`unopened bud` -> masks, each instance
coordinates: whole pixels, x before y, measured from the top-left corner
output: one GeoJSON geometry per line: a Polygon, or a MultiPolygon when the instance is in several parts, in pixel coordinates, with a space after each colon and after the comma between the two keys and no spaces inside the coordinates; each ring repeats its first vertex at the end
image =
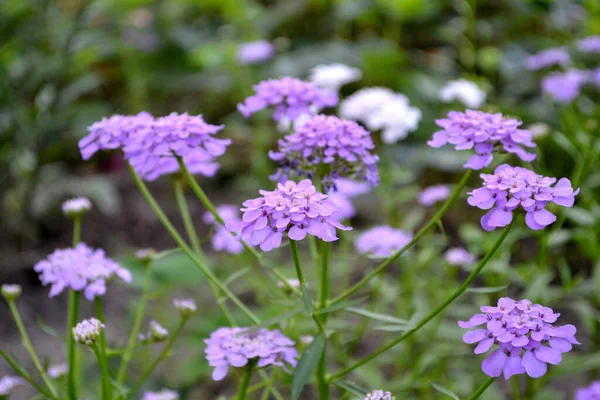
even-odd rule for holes
{"type": "Polygon", "coordinates": [[[8,301],[13,301],[19,298],[22,292],[22,288],[20,285],[16,284],[5,284],[1,286],[0,291],[3,297],[8,301]]]}
{"type": "Polygon", "coordinates": [[[79,197],[77,198],[69,199],[62,204],[62,210],[64,215],[72,219],[78,218],[82,216],[88,212],[92,207],[90,200],[84,197],[79,197]]]}
{"type": "Polygon", "coordinates": [[[197,307],[195,303],[192,299],[176,299],[173,303],[176,309],[180,312],[183,317],[188,317],[197,311],[197,307]]]}
{"type": "Polygon", "coordinates": [[[98,338],[105,327],[100,321],[94,318],[89,319],[81,321],[73,328],[73,332],[74,338],[78,343],[84,344],[88,346],[93,346],[98,338]]]}

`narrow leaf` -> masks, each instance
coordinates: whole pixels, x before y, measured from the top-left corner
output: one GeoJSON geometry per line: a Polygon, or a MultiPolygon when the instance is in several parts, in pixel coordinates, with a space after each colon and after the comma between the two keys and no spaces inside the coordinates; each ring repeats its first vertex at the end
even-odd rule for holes
{"type": "Polygon", "coordinates": [[[414,325],[410,324],[407,324],[403,325],[389,325],[375,326],[373,329],[375,330],[391,332],[407,331],[413,329],[414,325]]]}
{"type": "Polygon", "coordinates": [[[495,293],[503,290],[509,286],[510,285],[504,285],[500,286],[491,287],[471,288],[467,288],[467,292],[474,293],[484,294],[487,293],[495,293]]]}
{"type": "Polygon", "coordinates": [[[45,333],[53,337],[57,338],[58,336],[58,332],[53,328],[46,324],[39,315],[37,316],[36,317],[36,321],[41,330],[45,333]]]}
{"type": "Polygon", "coordinates": [[[368,392],[368,390],[350,381],[342,379],[337,379],[331,383],[339,387],[360,398],[364,398],[368,392]]]}
{"type": "Polygon", "coordinates": [[[348,307],[345,311],[358,315],[366,317],[375,320],[392,324],[398,324],[400,325],[405,324],[409,321],[406,320],[387,315],[373,312],[366,310],[358,308],[348,307]]]}
{"type": "Polygon", "coordinates": [[[359,299],[344,301],[339,303],[316,311],[316,314],[321,315],[319,314],[324,314],[348,308],[361,303],[368,297],[364,297],[360,299],[359,299]]]}
{"type": "Polygon", "coordinates": [[[434,389],[447,396],[455,400],[460,400],[460,399],[455,393],[448,389],[440,385],[433,383],[431,383],[431,385],[434,389]]]}
{"type": "Polygon", "coordinates": [[[233,282],[243,276],[251,270],[250,266],[245,268],[241,269],[232,274],[223,282],[225,286],[228,286],[233,282]]]}
{"type": "Polygon", "coordinates": [[[318,334],[304,352],[294,372],[292,379],[292,400],[297,400],[299,397],[302,390],[316,369],[323,352],[325,344],[325,338],[322,334],[318,334]]]}
{"type": "Polygon", "coordinates": [[[306,285],[301,285],[302,296],[305,308],[309,316],[313,317],[313,307],[311,298],[307,288],[306,285]]]}

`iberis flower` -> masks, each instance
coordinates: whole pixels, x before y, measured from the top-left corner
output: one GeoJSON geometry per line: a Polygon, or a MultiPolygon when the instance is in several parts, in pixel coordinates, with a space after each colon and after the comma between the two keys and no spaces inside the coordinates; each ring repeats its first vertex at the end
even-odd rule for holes
{"type": "Polygon", "coordinates": [[[390,256],[404,247],[412,240],[413,236],[412,234],[387,226],[376,226],[362,233],[355,241],[355,247],[359,253],[368,255],[374,257],[388,257],[390,256]]]}
{"type": "Polygon", "coordinates": [[[467,321],[458,321],[460,328],[468,329],[483,325],[484,327],[467,332],[463,337],[464,342],[470,344],[478,343],[474,351],[476,355],[486,353],[496,343],[499,347],[487,356],[482,363],[482,369],[485,374],[491,377],[498,377],[503,374],[506,380],[514,375],[526,373],[533,378],[542,377],[547,371],[547,363],[555,365],[561,363],[563,353],[569,352],[572,348],[572,344],[579,344],[575,337],[576,327],[572,325],[566,325],[560,326],[554,325],[560,314],[556,313],[550,308],[535,304],[528,300],[516,301],[506,297],[499,299],[497,306],[481,306],[481,313],[473,316],[467,321]]]}
{"type": "Polygon", "coordinates": [[[575,395],[575,400],[595,400],[600,399],[600,381],[596,381],[587,387],[578,389],[575,395]]]}
{"type": "Polygon", "coordinates": [[[352,230],[331,216],[337,207],[323,194],[318,192],[309,179],[297,183],[290,181],[278,184],[274,191],[259,190],[261,197],[244,201],[242,210],[243,214],[241,224],[234,221],[227,221],[227,228],[231,231],[240,233],[238,237],[252,245],[259,245],[264,252],[280,246],[285,231],[291,240],[302,240],[309,234],[328,242],[337,240],[336,229],[345,230],[352,230]]]}
{"type": "Polygon", "coordinates": [[[283,182],[292,174],[299,176],[305,175],[310,179],[317,177],[321,178],[326,187],[330,187],[337,178],[344,177],[363,179],[375,187],[379,181],[377,165],[379,157],[371,152],[375,147],[369,132],[356,122],[340,119],[334,116],[319,115],[307,121],[292,134],[284,136],[278,143],[279,151],[269,153],[270,158],[280,164],[280,169],[273,177],[283,182]]]}
{"type": "Polygon", "coordinates": [[[437,202],[445,200],[451,195],[450,191],[447,185],[436,185],[425,188],[421,191],[418,196],[418,202],[422,205],[427,206],[431,206],[437,202]]]}
{"type": "Polygon", "coordinates": [[[152,392],[148,391],[143,394],[142,400],[178,400],[179,396],[177,392],[167,389],[163,389],[159,392],[152,392]]]}
{"type": "Polygon", "coordinates": [[[390,392],[381,390],[375,390],[367,394],[364,400],[393,400],[395,399],[390,392]]]}
{"type": "Polygon", "coordinates": [[[220,381],[226,376],[230,366],[237,368],[243,367],[251,360],[257,360],[256,366],[260,368],[270,365],[285,367],[286,363],[295,368],[297,352],[294,346],[294,342],[285,336],[278,330],[269,331],[265,329],[251,330],[244,328],[234,328],[224,327],[218,329],[211,334],[210,338],[204,340],[207,345],[205,351],[207,360],[210,366],[214,368],[212,376],[213,380],[220,381]]]}
{"type": "Polygon", "coordinates": [[[536,158],[535,154],[527,152],[522,146],[529,147],[536,147],[530,131],[517,128],[523,123],[518,120],[504,117],[501,113],[494,114],[473,110],[466,110],[466,112],[450,111],[447,118],[438,120],[435,123],[443,129],[433,134],[433,139],[427,142],[430,147],[438,148],[448,143],[454,145],[456,150],[468,150],[473,149],[475,153],[465,164],[465,168],[478,170],[488,166],[493,158],[492,152],[500,147],[507,152],[516,154],[521,159],[525,161],[531,161],[536,158]]]}
{"type": "Polygon", "coordinates": [[[83,290],[86,298],[91,302],[97,296],[103,296],[106,291],[106,282],[117,276],[127,283],[131,282],[132,277],[130,272],[112,260],[106,257],[104,250],[100,249],[95,250],[83,243],[79,243],[75,248],[57,249],[44,260],[40,261],[33,268],[38,274],[43,285],[51,285],[49,297],[53,297],[59,294],[66,288],[78,291],[83,290]]]}
{"type": "Polygon", "coordinates": [[[449,249],[445,252],[444,257],[447,263],[454,266],[463,266],[471,264],[475,262],[475,256],[468,252],[465,248],[459,247],[454,247],[449,249]]]}
{"type": "Polygon", "coordinates": [[[270,42],[263,40],[258,40],[256,41],[244,43],[239,46],[237,53],[237,59],[239,64],[243,65],[258,64],[266,62],[274,56],[275,52],[275,47],[270,42]]]}
{"type": "Polygon", "coordinates": [[[600,53],[600,35],[593,35],[595,36],[590,36],[582,39],[577,42],[577,46],[580,51],[588,53],[600,53]]]}
{"type": "Polygon", "coordinates": [[[318,87],[334,91],[338,91],[343,86],[349,83],[357,81],[361,79],[363,73],[359,69],[350,67],[346,65],[338,63],[323,65],[318,65],[312,69],[308,80],[316,84],[318,87]]]}
{"type": "MultiPolygon", "coordinates": [[[[215,232],[211,238],[212,247],[216,251],[222,251],[233,254],[240,254],[244,249],[242,243],[238,240],[235,237],[226,227],[217,222],[213,214],[207,211],[203,216],[203,220],[205,223],[213,225],[215,228],[215,232]]],[[[232,205],[223,205],[216,208],[223,221],[230,221],[239,222],[239,211],[237,207],[232,205]]]]}
{"type": "Polygon", "coordinates": [[[456,80],[447,82],[440,90],[439,95],[440,100],[445,103],[449,103],[456,100],[470,108],[479,108],[485,103],[486,95],[474,82],[463,79],[456,80]]]}
{"type": "Polygon", "coordinates": [[[480,174],[484,182],[482,187],[469,192],[468,203],[481,209],[492,210],[481,218],[481,225],[485,230],[490,231],[498,227],[507,226],[512,220],[514,211],[520,206],[526,213],[526,225],[534,230],[540,230],[556,221],[556,216],[545,208],[548,203],[553,203],[566,207],[571,207],[574,203],[575,196],[579,193],[579,189],[574,190],[568,178],[563,178],[556,182],[556,178],[541,176],[527,169],[504,164],[497,167],[493,174],[480,174]]]}
{"type": "Polygon", "coordinates": [[[537,53],[527,58],[526,65],[527,69],[535,71],[557,65],[562,66],[567,66],[570,62],[570,57],[567,51],[563,48],[551,48],[537,53]]]}
{"type": "Polygon", "coordinates": [[[555,72],[544,77],[541,83],[542,91],[550,96],[555,101],[562,104],[567,104],[579,96],[582,86],[590,80],[590,74],[586,71],[571,69],[565,72],[555,72]]]}

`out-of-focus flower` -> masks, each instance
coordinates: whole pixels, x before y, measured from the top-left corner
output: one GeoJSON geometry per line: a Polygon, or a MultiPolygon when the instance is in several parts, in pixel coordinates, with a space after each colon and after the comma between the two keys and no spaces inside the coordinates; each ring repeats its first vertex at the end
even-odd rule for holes
{"type": "Polygon", "coordinates": [[[351,200],[353,198],[369,192],[372,187],[368,182],[362,181],[357,181],[344,178],[340,178],[334,181],[331,189],[328,194],[330,200],[337,206],[337,210],[332,215],[332,217],[340,221],[350,219],[356,215],[356,210],[351,200]]]}
{"type": "Polygon", "coordinates": [[[0,292],[4,298],[8,301],[13,301],[17,299],[21,296],[22,292],[22,288],[20,285],[16,284],[3,284],[0,288],[0,292]]]}
{"type": "Polygon", "coordinates": [[[309,234],[328,242],[337,240],[336,229],[345,230],[351,230],[330,216],[337,208],[324,194],[317,192],[310,180],[306,179],[297,184],[292,181],[278,184],[274,191],[260,190],[261,197],[244,201],[242,210],[243,214],[241,224],[228,222],[227,227],[230,231],[239,232],[242,239],[252,245],[259,245],[264,252],[280,246],[284,234],[286,231],[290,240],[302,240],[309,234]]]}
{"type": "Polygon", "coordinates": [[[346,196],[338,192],[332,191],[328,195],[329,200],[333,202],[337,208],[332,215],[332,217],[339,221],[350,219],[356,215],[356,210],[350,199],[346,196]]]}
{"type": "Polygon", "coordinates": [[[291,174],[299,176],[306,175],[309,179],[320,177],[326,187],[331,187],[334,181],[340,177],[351,177],[365,180],[375,187],[379,183],[379,177],[376,164],[380,158],[371,152],[375,146],[368,131],[354,121],[343,120],[333,116],[318,115],[307,121],[293,133],[285,136],[278,142],[278,151],[269,153],[270,158],[280,164],[280,170],[272,177],[284,182],[291,174]]]}
{"type": "Polygon", "coordinates": [[[197,308],[196,304],[193,299],[175,299],[173,302],[175,308],[179,311],[182,316],[182,317],[186,318],[190,316],[196,312],[197,308]]]}
{"type": "Polygon", "coordinates": [[[418,200],[421,205],[427,206],[431,206],[437,202],[445,200],[450,196],[450,191],[447,185],[436,185],[435,186],[431,186],[424,189],[419,193],[418,200]]]}
{"type": "Polygon", "coordinates": [[[75,341],[90,347],[94,346],[95,342],[99,338],[101,333],[104,329],[105,325],[95,318],[91,318],[80,322],[73,328],[73,334],[75,341]]]}
{"type": "Polygon", "coordinates": [[[459,247],[455,247],[449,249],[445,252],[444,257],[447,263],[454,266],[463,266],[471,264],[475,262],[475,256],[468,252],[465,248],[459,247]]]}
{"type": "Polygon", "coordinates": [[[167,389],[163,389],[159,392],[152,392],[148,391],[143,394],[142,400],[178,400],[179,396],[177,392],[167,389]]]}
{"type": "MultiPolygon", "coordinates": [[[[215,232],[211,239],[212,246],[215,251],[224,251],[233,254],[240,254],[244,249],[242,243],[224,226],[218,223],[212,213],[206,212],[203,217],[204,222],[208,224],[213,224],[215,228],[215,232]]],[[[233,221],[233,223],[239,223],[239,211],[237,207],[233,205],[223,205],[218,207],[217,206],[217,211],[226,223],[229,221],[233,221]]]]}
{"type": "Polygon", "coordinates": [[[390,392],[381,390],[373,390],[373,391],[367,394],[364,400],[393,400],[395,399],[390,392]]]}
{"type": "Polygon", "coordinates": [[[458,79],[460,80],[448,81],[441,89],[439,95],[440,100],[445,103],[449,103],[456,100],[458,101],[467,107],[472,108],[479,108],[485,103],[486,97],[485,92],[480,89],[477,84],[471,81],[463,79],[458,79]]]}
{"type": "Polygon", "coordinates": [[[556,216],[545,208],[548,203],[552,202],[561,206],[570,207],[574,204],[575,196],[579,193],[579,189],[573,190],[571,183],[567,178],[560,179],[555,186],[551,187],[557,180],[555,178],[539,175],[527,169],[504,164],[497,167],[493,174],[480,174],[484,182],[482,187],[469,192],[468,203],[481,209],[492,209],[481,218],[481,225],[487,232],[499,227],[504,227],[511,223],[514,211],[520,206],[526,213],[526,225],[534,230],[540,230],[551,224],[556,220],[556,216]]]}
{"type": "Polygon", "coordinates": [[[106,282],[117,276],[127,283],[131,282],[132,277],[130,272],[112,260],[106,257],[104,250],[100,249],[95,250],[83,243],[79,243],[75,248],[57,249],[44,260],[40,261],[33,267],[38,274],[43,285],[51,285],[49,297],[53,297],[59,294],[66,288],[78,291],[83,290],[86,298],[91,302],[97,296],[103,296],[106,291],[106,282]]]}
{"type": "Polygon", "coordinates": [[[534,71],[540,70],[546,68],[557,65],[562,66],[567,66],[570,62],[570,58],[569,54],[566,49],[562,48],[551,48],[537,53],[527,58],[526,63],[527,69],[534,71]]]}
{"type": "Polygon", "coordinates": [[[294,347],[294,342],[285,336],[278,330],[269,331],[265,329],[251,330],[244,328],[232,328],[226,327],[218,329],[211,334],[210,338],[204,340],[207,345],[205,352],[210,366],[214,368],[212,376],[213,380],[218,381],[222,380],[226,375],[230,366],[238,368],[243,367],[251,360],[258,359],[257,368],[274,365],[286,368],[285,362],[295,368],[297,353],[294,347]]]}
{"type": "Polygon", "coordinates": [[[376,112],[385,104],[393,101],[397,94],[390,89],[382,87],[370,87],[368,88],[364,88],[357,91],[342,101],[340,105],[340,115],[344,118],[365,122],[368,116],[376,112]]]}
{"type": "Polygon", "coordinates": [[[149,321],[149,331],[145,334],[139,334],[139,338],[141,342],[146,343],[152,343],[161,342],[167,339],[169,333],[167,329],[162,326],[161,324],[154,320],[149,321]]]}
{"type": "Polygon", "coordinates": [[[580,51],[588,53],[600,53],[600,35],[593,35],[595,36],[590,36],[583,39],[577,41],[577,46],[580,51]]]}
{"type": "Polygon", "coordinates": [[[16,376],[10,376],[6,375],[8,376],[3,376],[0,380],[0,396],[8,396],[12,391],[15,387],[20,386],[25,384],[27,382],[23,378],[16,376]]]}
{"type": "Polygon", "coordinates": [[[547,363],[557,365],[562,361],[562,353],[569,352],[572,348],[572,344],[579,344],[575,337],[576,327],[572,325],[554,326],[560,314],[556,313],[550,308],[535,304],[528,300],[516,301],[506,297],[499,299],[497,306],[481,306],[481,314],[476,314],[467,321],[458,321],[460,328],[469,329],[485,324],[486,327],[467,332],[463,337],[464,342],[470,344],[479,343],[474,351],[476,355],[485,353],[496,343],[500,346],[486,357],[482,363],[482,369],[485,374],[491,377],[498,377],[503,374],[507,380],[514,375],[526,373],[533,378],[539,378],[547,373],[547,363]]]}
{"type": "Polygon", "coordinates": [[[404,247],[412,240],[413,236],[412,234],[387,226],[376,226],[362,233],[355,241],[355,247],[359,253],[375,257],[388,257],[404,247]]]}
{"type": "Polygon", "coordinates": [[[270,42],[263,40],[259,40],[241,44],[238,49],[237,56],[238,62],[243,65],[256,64],[261,64],[271,59],[275,53],[275,48],[270,42]]]}
{"type": "Polygon", "coordinates": [[[59,364],[54,364],[49,366],[47,371],[48,375],[51,379],[58,379],[66,375],[67,374],[69,369],[67,364],[66,363],[63,363],[59,364]]]}
{"type": "Polygon", "coordinates": [[[600,399],[600,381],[596,381],[592,383],[587,387],[578,389],[575,394],[575,400],[596,400],[600,399]]]}
{"type": "Polygon", "coordinates": [[[522,122],[515,119],[507,118],[500,113],[494,114],[473,110],[466,110],[466,112],[450,111],[447,118],[438,120],[435,123],[443,129],[433,134],[433,139],[427,142],[430,147],[438,148],[448,143],[454,145],[456,150],[466,150],[473,149],[476,153],[465,163],[465,168],[478,170],[488,166],[493,159],[493,153],[496,144],[500,144],[505,151],[516,154],[521,159],[525,161],[531,161],[536,158],[535,154],[527,152],[522,146],[529,147],[535,147],[530,130],[518,129],[522,122]]]}
{"type": "Polygon", "coordinates": [[[72,218],[74,217],[78,217],[88,212],[92,207],[90,200],[84,197],[79,197],[77,198],[69,199],[62,204],[62,208],[63,214],[72,218]]]}
{"type": "Polygon", "coordinates": [[[600,67],[592,72],[593,82],[596,86],[597,89],[600,89],[600,67]]]}
{"type": "MultiPolygon", "coordinates": [[[[300,287],[300,283],[298,279],[294,278],[289,278],[291,279],[286,279],[287,283],[292,287],[294,288],[298,288],[300,287]]],[[[276,287],[282,288],[282,289],[286,287],[283,282],[278,281],[276,285],[278,286],[276,287]]]]}
{"type": "Polygon", "coordinates": [[[344,178],[339,178],[333,182],[333,190],[349,198],[353,198],[358,196],[364,194],[368,193],[371,189],[371,185],[368,184],[368,182],[360,181],[344,178]]]}
{"type": "Polygon", "coordinates": [[[587,71],[572,69],[565,72],[555,72],[550,74],[543,78],[541,84],[543,92],[547,94],[559,103],[565,104],[569,103],[577,97],[581,93],[581,88],[589,79],[589,75],[587,71]]]}
{"type": "Polygon", "coordinates": [[[145,249],[140,249],[136,251],[134,255],[135,255],[136,259],[137,259],[148,266],[153,259],[156,254],[156,250],[152,248],[143,248],[145,249]]]}
{"type": "Polygon", "coordinates": [[[548,135],[549,131],[550,133],[550,128],[547,124],[539,122],[541,123],[535,123],[528,126],[528,130],[531,132],[533,140],[540,139],[541,139],[548,135]]]}
{"type": "Polygon", "coordinates": [[[301,342],[306,345],[308,345],[312,343],[314,339],[314,336],[308,335],[303,335],[299,337],[300,342],[301,342]]]}
{"type": "Polygon", "coordinates": [[[319,65],[313,68],[312,69],[308,80],[314,83],[319,87],[337,92],[343,86],[349,83],[357,81],[362,78],[362,73],[359,69],[350,67],[346,65],[338,63],[323,65],[319,65]]]}
{"type": "Polygon", "coordinates": [[[254,87],[256,94],[245,99],[243,103],[239,103],[237,108],[242,114],[246,118],[257,112],[270,107],[274,107],[275,111],[273,117],[274,121],[279,121],[284,116],[293,121],[304,114],[312,114],[314,110],[319,110],[326,107],[332,107],[336,105],[338,101],[337,93],[325,90],[318,87],[313,83],[289,77],[285,77],[280,79],[263,81],[254,87]]]}

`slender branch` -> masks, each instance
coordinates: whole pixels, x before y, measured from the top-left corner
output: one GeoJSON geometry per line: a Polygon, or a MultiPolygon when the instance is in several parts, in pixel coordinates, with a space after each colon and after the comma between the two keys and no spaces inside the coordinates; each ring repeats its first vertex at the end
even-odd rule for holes
{"type": "Polygon", "coordinates": [[[489,377],[467,400],[474,400],[479,398],[481,394],[483,394],[487,389],[495,380],[497,378],[491,377],[489,377]]]}
{"type": "MultiPolygon", "coordinates": [[[[77,323],[80,297],[80,293],[69,288],[68,310],[66,335],[67,337],[67,353],[69,369],[67,374],[67,392],[69,400],[77,400],[76,374],[77,368],[77,355],[78,353],[72,331],[77,323]]],[[[73,247],[75,247],[79,244],[81,237],[81,216],[75,216],[73,222],[73,240],[72,238],[73,247]]]]}
{"type": "Polygon", "coordinates": [[[39,393],[51,399],[56,400],[60,400],[54,396],[50,393],[43,387],[32,379],[32,377],[19,365],[9,356],[2,350],[0,350],[0,355],[14,370],[17,373],[36,389],[39,393]]]}
{"type": "Polygon", "coordinates": [[[112,400],[112,386],[111,386],[109,370],[107,364],[107,360],[105,354],[102,349],[95,345],[93,345],[92,348],[98,360],[101,369],[102,377],[102,400],[112,400]]]}
{"type": "MultiPolygon", "coordinates": [[[[326,306],[329,294],[329,243],[322,241],[321,244],[321,277],[319,301],[319,308],[323,308],[326,306]]],[[[317,381],[320,399],[325,400],[329,399],[329,390],[328,383],[326,379],[327,370],[327,344],[326,342],[317,368],[317,381]]],[[[321,318],[323,326],[323,330],[325,330],[327,322],[327,314],[323,314],[321,318]]]]}
{"type": "Polygon", "coordinates": [[[245,400],[248,389],[248,387],[254,368],[255,361],[251,360],[247,364],[244,370],[244,373],[241,380],[237,396],[237,400],[245,400]]]}

